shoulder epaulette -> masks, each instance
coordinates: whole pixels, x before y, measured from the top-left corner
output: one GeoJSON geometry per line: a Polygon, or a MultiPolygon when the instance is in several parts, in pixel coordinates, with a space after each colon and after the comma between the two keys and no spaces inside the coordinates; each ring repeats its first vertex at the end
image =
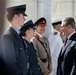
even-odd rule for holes
{"type": "Polygon", "coordinates": [[[57,35],[58,33],[59,32],[54,32],[54,35],[57,35]]]}

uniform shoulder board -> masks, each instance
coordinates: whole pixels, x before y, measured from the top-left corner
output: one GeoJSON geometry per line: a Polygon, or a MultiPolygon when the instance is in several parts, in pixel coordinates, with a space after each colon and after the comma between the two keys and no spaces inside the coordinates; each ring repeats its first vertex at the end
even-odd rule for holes
{"type": "Polygon", "coordinates": [[[59,33],[55,32],[54,31],[54,35],[57,35],[59,33]]]}

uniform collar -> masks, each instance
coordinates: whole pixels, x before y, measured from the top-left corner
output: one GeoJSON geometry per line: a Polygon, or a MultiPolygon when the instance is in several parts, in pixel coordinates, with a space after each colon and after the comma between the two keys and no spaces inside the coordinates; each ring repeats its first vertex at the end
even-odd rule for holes
{"type": "Polygon", "coordinates": [[[61,33],[57,30],[54,30],[55,33],[56,31],[59,35],[61,33]]]}
{"type": "Polygon", "coordinates": [[[19,34],[20,34],[20,31],[14,27],[10,24],[11,27],[19,34]]]}
{"type": "Polygon", "coordinates": [[[23,39],[27,40],[30,44],[31,42],[31,41],[26,39],[26,38],[23,37],[23,39]]]}

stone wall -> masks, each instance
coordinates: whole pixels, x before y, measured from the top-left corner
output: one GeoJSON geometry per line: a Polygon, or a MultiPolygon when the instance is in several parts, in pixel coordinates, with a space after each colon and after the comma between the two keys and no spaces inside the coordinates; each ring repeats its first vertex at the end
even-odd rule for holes
{"type": "MultiPolygon", "coordinates": [[[[51,0],[46,0],[48,1],[44,0],[7,0],[6,8],[7,7],[14,6],[24,4],[26,4],[26,14],[29,16],[25,18],[27,19],[25,20],[29,20],[32,19],[33,21],[34,22],[41,17],[45,17],[47,21],[46,31],[45,32],[45,36],[47,36],[48,37],[52,29],[51,28],[51,0]]],[[[6,15],[5,18],[5,28],[9,27],[8,26],[8,21],[6,19],[6,15]]]]}
{"type": "Polygon", "coordinates": [[[52,17],[52,21],[59,19],[57,20],[61,19],[60,20],[64,18],[65,17],[70,16],[75,18],[76,16],[76,12],[75,14],[76,10],[75,11],[76,7],[76,0],[52,0],[51,8],[52,6],[51,10],[52,8],[51,12],[52,10],[52,15],[51,13],[52,17]]]}
{"type": "MultiPolygon", "coordinates": [[[[55,21],[56,20],[62,20],[64,17],[71,16],[75,18],[76,18],[76,0],[7,0],[7,4],[6,7],[11,6],[13,6],[21,4],[26,4],[26,15],[27,13],[28,17],[26,17],[26,20],[32,19],[33,21],[34,22],[41,17],[45,17],[47,21],[46,31],[45,32],[45,36],[47,36],[48,37],[52,31],[53,30],[52,27],[51,22],[55,21]]],[[[6,23],[5,28],[8,27],[8,23],[6,19],[5,20],[5,25],[6,23]]]]}

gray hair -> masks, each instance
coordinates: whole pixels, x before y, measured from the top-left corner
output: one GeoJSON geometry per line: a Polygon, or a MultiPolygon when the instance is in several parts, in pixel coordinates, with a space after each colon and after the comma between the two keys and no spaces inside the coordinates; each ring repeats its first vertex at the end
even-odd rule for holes
{"type": "Polygon", "coordinates": [[[76,28],[76,24],[74,18],[72,17],[67,17],[62,20],[62,21],[66,26],[71,25],[71,27],[75,29],[76,28]]]}

